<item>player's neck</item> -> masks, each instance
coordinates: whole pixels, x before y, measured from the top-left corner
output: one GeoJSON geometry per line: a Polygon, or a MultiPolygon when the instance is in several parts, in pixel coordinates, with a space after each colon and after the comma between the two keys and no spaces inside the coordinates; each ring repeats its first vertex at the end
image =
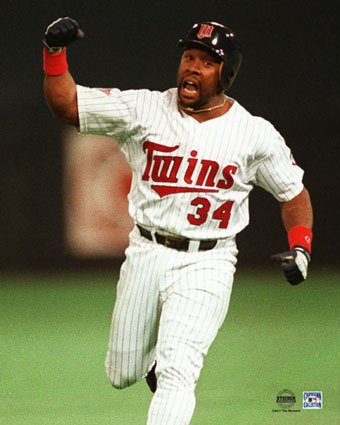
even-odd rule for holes
{"type": "Polygon", "coordinates": [[[224,95],[222,95],[215,104],[208,106],[200,108],[193,108],[182,105],[178,102],[178,106],[181,111],[191,116],[196,120],[201,123],[211,119],[217,118],[225,114],[230,108],[232,103],[230,99],[229,99],[224,95]]]}

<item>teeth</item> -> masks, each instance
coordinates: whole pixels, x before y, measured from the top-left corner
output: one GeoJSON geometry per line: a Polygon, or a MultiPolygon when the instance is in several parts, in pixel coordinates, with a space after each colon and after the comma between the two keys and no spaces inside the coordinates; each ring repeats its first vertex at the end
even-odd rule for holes
{"type": "Polygon", "coordinates": [[[193,91],[198,89],[198,86],[196,82],[186,80],[185,82],[184,80],[183,87],[189,89],[191,90],[189,91],[193,91]]]}

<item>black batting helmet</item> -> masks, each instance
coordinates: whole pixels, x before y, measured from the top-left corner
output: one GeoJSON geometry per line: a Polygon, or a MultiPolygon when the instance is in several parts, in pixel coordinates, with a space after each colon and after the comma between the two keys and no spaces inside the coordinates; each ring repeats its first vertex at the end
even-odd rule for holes
{"type": "Polygon", "coordinates": [[[240,45],[232,29],[215,22],[206,22],[202,23],[196,23],[194,24],[186,37],[178,41],[178,47],[184,47],[185,49],[197,47],[206,49],[219,57],[223,63],[221,74],[221,82],[225,92],[231,87],[240,67],[242,59],[242,55],[240,45]]]}

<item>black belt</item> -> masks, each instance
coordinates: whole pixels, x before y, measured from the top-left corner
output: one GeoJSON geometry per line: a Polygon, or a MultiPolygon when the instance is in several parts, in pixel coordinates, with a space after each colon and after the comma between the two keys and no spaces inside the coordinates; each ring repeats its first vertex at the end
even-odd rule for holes
{"type": "MultiPolygon", "coordinates": [[[[169,236],[162,235],[156,232],[154,235],[156,242],[170,248],[175,249],[179,251],[189,251],[190,240],[185,238],[180,238],[173,236],[167,235],[169,236]]],[[[204,251],[212,249],[216,246],[217,242],[217,238],[213,240],[203,240],[199,242],[198,251],[204,251]]],[[[152,233],[148,230],[144,228],[137,224],[137,228],[138,228],[141,235],[148,240],[153,241],[152,233]]]]}

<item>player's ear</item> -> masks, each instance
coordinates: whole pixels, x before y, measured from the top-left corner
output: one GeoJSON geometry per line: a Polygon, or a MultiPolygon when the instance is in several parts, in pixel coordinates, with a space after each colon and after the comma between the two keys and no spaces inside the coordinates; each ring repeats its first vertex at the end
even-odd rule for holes
{"type": "Polygon", "coordinates": [[[222,69],[224,65],[224,63],[222,60],[221,63],[219,65],[219,72],[217,90],[217,94],[220,94],[224,92],[225,90],[223,82],[222,73],[222,69]]]}

